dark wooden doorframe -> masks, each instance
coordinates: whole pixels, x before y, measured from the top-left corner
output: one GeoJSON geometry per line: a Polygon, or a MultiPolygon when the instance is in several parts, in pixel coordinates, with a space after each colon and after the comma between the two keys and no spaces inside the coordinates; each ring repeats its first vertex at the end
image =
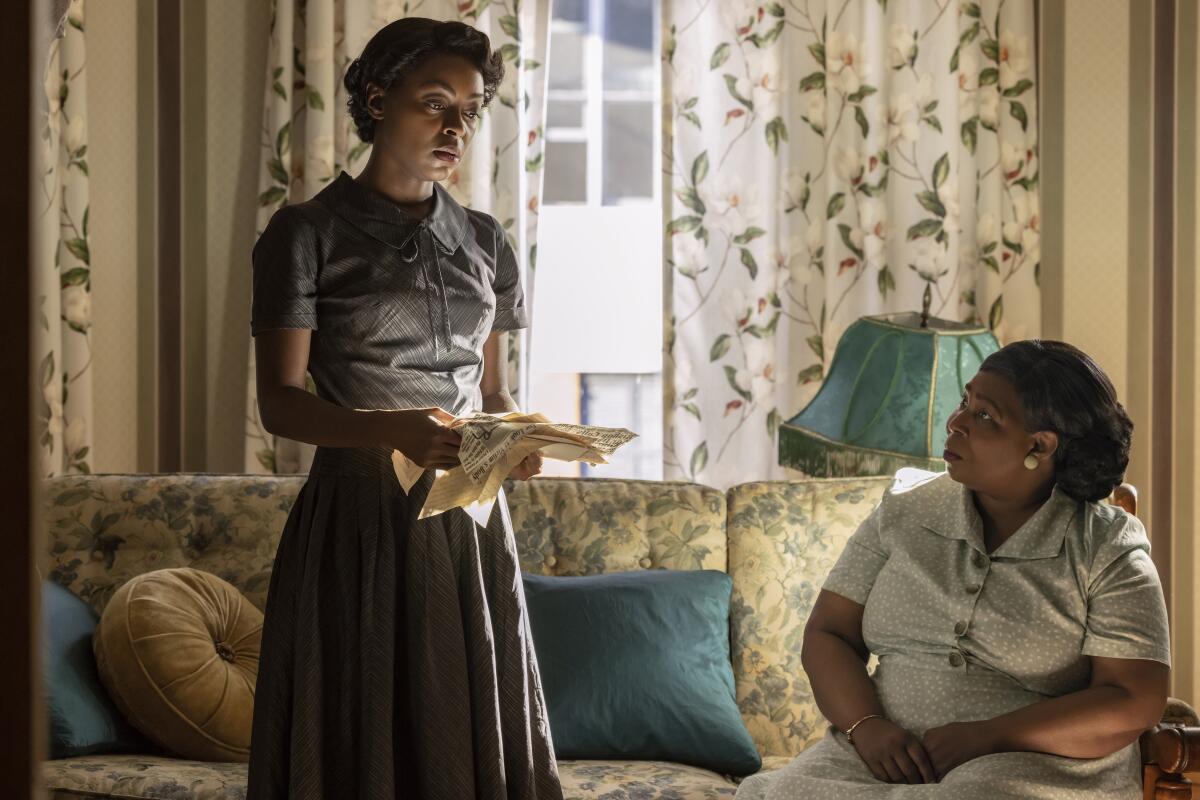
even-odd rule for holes
{"type": "Polygon", "coordinates": [[[157,203],[157,308],[155,316],[155,331],[158,341],[156,364],[157,372],[157,472],[177,472],[182,469],[183,317],[181,170],[182,147],[181,110],[181,12],[179,0],[157,0],[156,9],[157,203]]]}
{"type": "Polygon", "coordinates": [[[45,756],[40,685],[39,606],[33,560],[34,540],[32,518],[31,343],[31,275],[30,208],[32,121],[32,42],[36,32],[33,15],[42,11],[44,3],[5,3],[4,24],[0,26],[0,74],[5,75],[6,87],[0,94],[0,114],[17,124],[0,125],[0,184],[11,189],[0,193],[0,237],[5,243],[8,267],[4,271],[4,291],[0,293],[0,415],[0,449],[7,465],[0,483],[0,508],[5,509],[5,555],[0,560],[0,628],[5,634],[5,657],[0,658],[0,742],[0,797],[22,798],[40,796],[39,765],[45,756]]]}

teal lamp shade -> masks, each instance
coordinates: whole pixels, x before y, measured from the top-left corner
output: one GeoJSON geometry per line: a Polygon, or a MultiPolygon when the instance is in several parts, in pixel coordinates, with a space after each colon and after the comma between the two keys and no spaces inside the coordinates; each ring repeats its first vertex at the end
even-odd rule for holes
{"type": "Polygon", "coordinates": [[[934,471],[944,471],[943,453],[946,421],[960,402],[964,384],[974,376],[984,359],[1000,347],[988,328],[930,317],[923,328],[920,313],[902,313],[860,318],[847,329],[838,343],[828,375],[817,394],[805,408],[779,428],[779,463],[813,476],[835,477],[891,474],[903,467],[917,467],[934,471]]]}

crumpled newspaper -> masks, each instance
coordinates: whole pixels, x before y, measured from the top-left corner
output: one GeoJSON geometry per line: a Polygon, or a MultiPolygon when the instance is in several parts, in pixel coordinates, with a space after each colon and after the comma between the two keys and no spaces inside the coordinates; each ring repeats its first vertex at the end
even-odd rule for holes
{"type": "MultiPolygon", "coordinates": [[[[463,508],[481,525],[486,525],[502,483],[514,467],[533,452],[540,451],[544,458],[600,464],[607,463],[607,457],[638,435],[626,429],[556,423],[539,413],[494,415],[479,412],[457,419],[448,426],[459,431],[462,437],[459,455],[461,465],[450,470],[438,470],[419,515],[423,519],[457,507],[463,508]]],[[[425,470],[397,449],[392,455],[394,471],[401,486],[407,494],[425,470]]]]}

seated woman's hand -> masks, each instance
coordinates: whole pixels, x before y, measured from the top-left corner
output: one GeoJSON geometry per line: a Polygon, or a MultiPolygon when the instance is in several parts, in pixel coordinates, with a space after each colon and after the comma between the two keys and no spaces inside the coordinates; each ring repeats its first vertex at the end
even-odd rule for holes
{"type": "Polygon", "coordinates": [[[989,731],[984,721],[951,723],[927,730],[923,736],[922,743],[932,763],[939,780],[956,767],[975,758],[994,752],[989,731]]]}
{"type": "Polygon", "coordinates": [[[909,731],[889,720],[882,718],[872,718],[861,723],[853,732],[852,743],[858,753],[875,777],[883,782],[916,784],[936,782],[936,776],[933,766],[921,742],[909,731]]]}
{"type": "Polygon", "coordinates": [[[543,461],[543,457],[540,452],[536,451],[527,456],[514,467],[509,473],[508,478],[516,480],[527,480],[540,473],[542,468],[543,461]]]}

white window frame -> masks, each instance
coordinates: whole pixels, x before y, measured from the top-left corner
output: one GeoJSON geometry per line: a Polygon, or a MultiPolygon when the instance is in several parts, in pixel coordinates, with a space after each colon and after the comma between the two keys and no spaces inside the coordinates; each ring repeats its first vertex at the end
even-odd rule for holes
{"type": "MultiPolygon", "coordinates": [[[[562,20],[551,19],[551,32],[581,32],[584,44],[583,71],[583,90],[547,88],[547,101],[583,102],[583,127],[546,125],[545,136],[547,143],[586,143],[585,205],[599,207],[603,205],[604,137],[603,110],[606,101],[646,102],[651,109],[653,124],[651,197],[635,198],[623,202],[643,204],[657,204],[661,202],[662,167],[661,162],[661,120],[652,116],[661,106],[661,78],[655,80],[653,90],[627,89],[605,90],[603,86],[605,14],[604,0],[588,0],[588,23],[584,25],[562,20]]],[[[657,66],[661,60],[661,36],[653,36],[650,61],[657,66]]],[[[654,2],[651,10],[653,30],[660,31],[661,19],[660,3],[654,2]]]]}

